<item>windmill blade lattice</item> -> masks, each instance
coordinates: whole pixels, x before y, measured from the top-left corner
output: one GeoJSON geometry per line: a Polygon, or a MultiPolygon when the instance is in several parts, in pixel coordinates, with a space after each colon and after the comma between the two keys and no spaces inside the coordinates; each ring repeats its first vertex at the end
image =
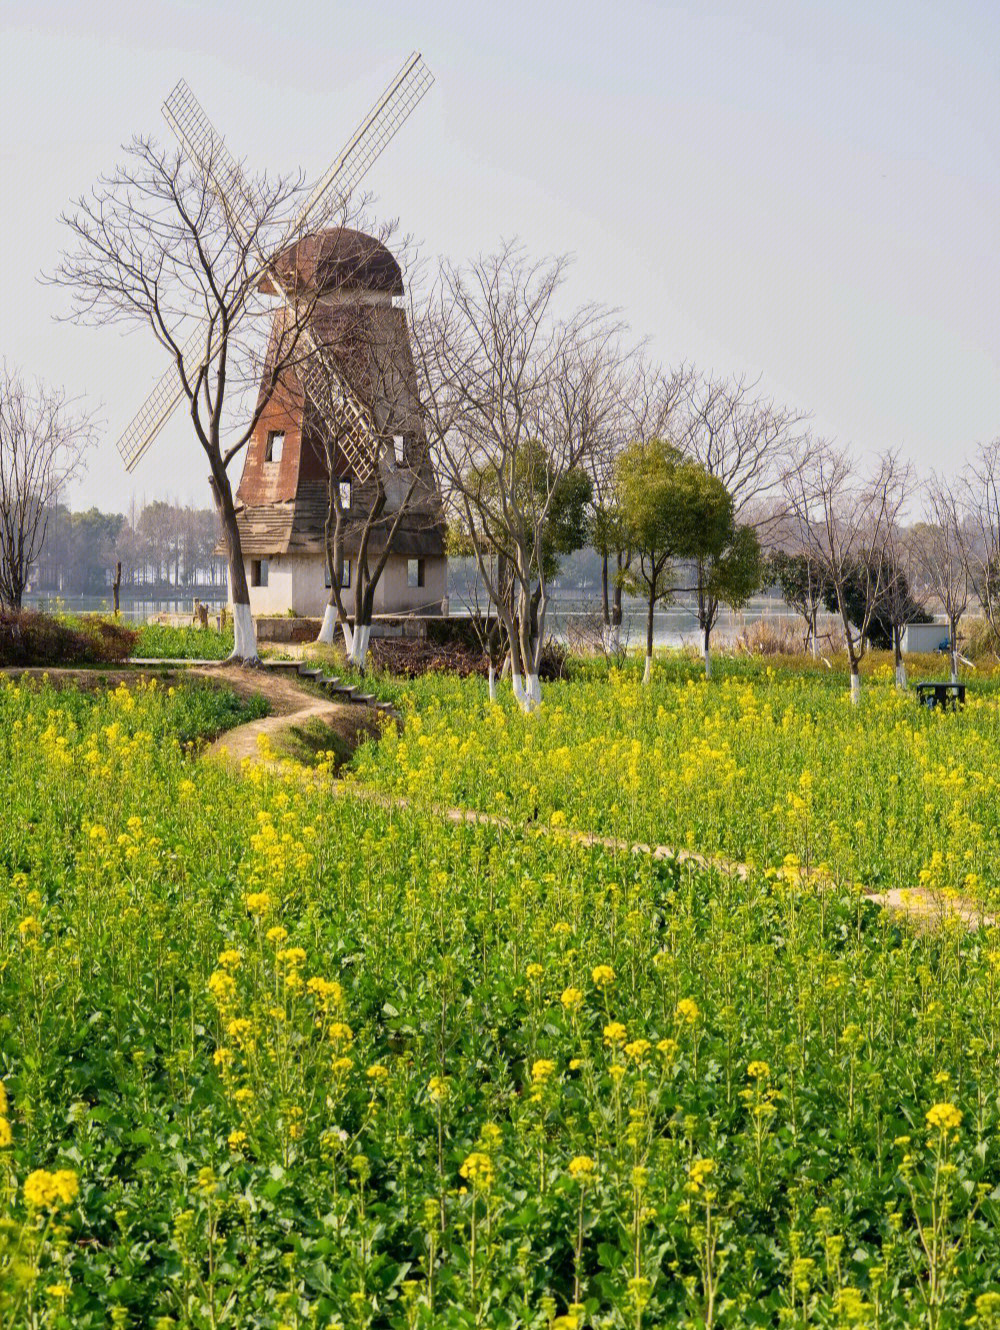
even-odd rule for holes
{"type": "Polygon", "coordinates": [[[296,232],[316,225],[321,210],[328,215],[352,192],[434,82],[434,77],[418,53],[414,52],[409,58],[355,131],[342,151],[315,187],[299,215],[287,239],[291,239],[296,232]],[[336,188],[338,198],[332,206],[320,207],[330,190],[336,188]]]}
{"type": "MultiPolygon", "coordinates": [[[[178,367],[175,363],[160,379],[118,441],[117,446],[127,471],[131,472],[151,445],[185,394],[178,367]]],[[[207,320],[201,319],[180,348],[184,364],[189,364],[197,353],[207,342],[207,320]]],[[[211,347],[208,360],[213,359],[218,347],[211,347]]]]}

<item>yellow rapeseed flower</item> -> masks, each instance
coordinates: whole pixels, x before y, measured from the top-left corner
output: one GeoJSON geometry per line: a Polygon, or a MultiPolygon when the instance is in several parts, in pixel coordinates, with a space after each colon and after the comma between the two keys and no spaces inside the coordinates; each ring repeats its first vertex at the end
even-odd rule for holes
{"type": "Polygon", "coordinates": [[[494,1164],[487,1154],[480,1152],[472,1152],[466,1158],[459,1170],[460,1176],[472,1183],[477,1190],[487,1191],[491,1187],[494,1177],[494,1164]]]}
{"type": "Polygon", "coordinates": [[[604,1042],[610,1046],[623,1043],[627,1040],[627,1029],[621,1022],[613,1021],[605,1025],[603,1030],[604,1042]]]}
{"type": "Polygon", "coordinates": [[[688,997],[680,1000],[676,1006],[675,1013],[678,1019],[685,1023],[693,1025],[698,1019],[700,1012],[696,1003],[692,998],[688,997]]]}
{"type": "Polygon", "coordinates": [[[602,964],[594,967],[592,971],[592,979],[595,985],[602,988],[609,986],[615,980],[615,971],[610,965],[602,964]]]}
{"type": "Polygon", "coordinates": [[[940,1102],[933,1105],[926,1113],[925,1118],[928,1127],[942,1131],[957,1130],[961,1125],[963,1114],[956,1106],[948,1102],[940,1102]]]}
{"type": "Polygon", "coordinates": [[[562,992],[560,1000],[564,1008],[570,1011],[578,1011],[582,1005],[584,998],[582,991],[574,987],[568,987],[562,992]]]}
{"type": "Polygon", "coordinates": [[[64,1205],[68,1205],[77,1197],[79,1186],[76,1173],[71,1170],[57,1170],[52,1172],[42,1169],[37,1169],[28,1174],[23,1185],[23,1193],[25,1204],[31,1209],[44,1209],[55,1210],[64,1205]]]}
{"type": "Polygon", "coordinates": [[[594,1180],[597,1173],[597,1163],[591,1156],[576,1156],[569,1161],[568,1170],[570,1177],[577,1182],[584,1183],[594,1180]]]}
{"type": "Polygon", "coordinates": [[[447,1079],[437,1076],[432,1076],[429,1081],[427,1090],[428,1096],[433,1103],[440,1104],[447,1098],[450,1092],[450,1088],[447,1079]]]}

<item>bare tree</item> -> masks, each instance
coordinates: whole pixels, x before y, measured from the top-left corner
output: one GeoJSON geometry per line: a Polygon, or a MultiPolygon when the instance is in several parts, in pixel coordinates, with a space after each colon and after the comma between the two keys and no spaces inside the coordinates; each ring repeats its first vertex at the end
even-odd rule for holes
{"type": "Polygon", "coordinates": [[[785,480],[785,496],[795,525],[799,549],[813,559],[821,577],[831,590],[841,618],[849,661],[851,700],[856,704],[860,699],[860,663],[866,651],[868,629],[880,595],[884,592],[889,571],[888,533],[898,520],[906,500],[908,470],[892,452],[881,456],[870,476],[860,476],[850,452],[827,441],[803,445],[798,464],[790,468],[785,480]],[[855,598],[850,595],[852,579],[861,582],[861,594],[855,598]]]}
{"type": "Polygon", "coordinates": [[[965,516],[959,527],[964,569],[995,640],[1000,639],[1000,437],[979,447],[974,457],[968,464],[957,488],[959,505],[965,516]]]}
{"type": "Polygon", "coordinates": [[[924,617],[924,603],[928,596],[921,583],[917,541],[912,527],[903,526],[899,519],[903,506],[912,498],[915,486],[912,465],[903,462],[899,467],[898,483],[901,493],[900,513],[886,526],[883,554],[884,576],[877,611],[888,625],[890,631],[896,686],[905,690],[908,684],[902,649],[903,636],[907,625],[924,617]]]}
{"type": "Polygon", "coordinates": [[[567,266],[565,258],[531,261],[517,244],[505,244],[497,253],[460,268],[443,262],[431,291],[413,321],[422,403],[451,515],[472,545],[480,576],[504,628],[510,647],[512,682],[519,704],[529,711],[540,703],[539,670],[548,604],[547,543],[554,498],[595,445],[609,389],[609,367],[615,364],[622,328],[591,306],[560,320],[553,305],[567,266]],[[506,595],[502,578],[510,571],[511,591],[506,595]]]}
{"type": "Polygon", "coordinates": [[[208,460],[213,497],[219,513],[227,552],[237,634],[235,656],[244,660],[256,660],[256,643],[229,468],[247,443],[283,372],[303,355],[300,339],[313,310],[308,297],[292,302],[277,339],[268,339],[273,290],[263,278],[267,256],[285,240],[299,191],[298,179],[238,176],[224,198],[215,176],[224,176],[225,163],[217,171],[211,156],[191,165],[182,153],[165,151],[149,138],[134,138],[123,161],[61,219],[74,237],[75,247],[67,251],[51,280],[73,292],[72,317],[81,322],[147,325],[175,363],[195,434],[208,460]],[[193,350],[187,339],[200,316],[203,332],[193,350]]]}
{"type": "Polygon", "coordinates": [[[967,553],[968,537],[964,512],[954,485],[942,476],[932,474],[924,486],[928,520],[914,527],[912,542],[914,558],[927,586],[940,603],[947,619],[950,654],[951,682],[957,684],[960,656],[958,643],[959,625],[968,608],[971,591],[967,553]]]}
{"type": "Polygon", "coordinates": [[[50,514],[66,486],[83,468],[86,453],[96,437],[93,417],[68,399],[64,390],[49,388],[39,382],[29,385],[18,372],[5,363],[0,368],[0,603],[20,610],[31,570],[43,547],[50,514]]]}

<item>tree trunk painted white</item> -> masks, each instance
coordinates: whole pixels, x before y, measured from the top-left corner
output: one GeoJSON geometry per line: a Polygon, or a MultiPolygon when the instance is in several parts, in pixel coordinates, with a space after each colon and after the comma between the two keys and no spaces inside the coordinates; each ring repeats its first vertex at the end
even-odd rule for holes
{"type": "Polygon", "coordinates": [[[902,659],[897,663],[895,674],[896,686],[901,690],[907,690],[907,676],[905,663],[902,659]]]}
{"type": "Polygon", "coordinates": [[[528,709],[534,709],[541,704],[541,690],[539,677],[537,673],[528,673],[525,678],[525,694],[529,704],[528,709]]]}
{"type": "Polygon", "coordinates": [[[642,682],[644,685],[649,684],[651,678],[652,662],[652,655],[647,654],[645,658],[645,664],[642,682]]]}
{"type": "Polygon", "coordinates": [[[524,697],[524,691],[521,676],[519,672],[514,670],[512,665],[511,672],[511,678],[512,688],[515,699],[519,705],[523,705],[524,697]]]}
{"type": "Polygon", "coordinates": [[[861,688],[860,675],[852,670],[850,678],[850,696],[852,705],[856,705],[860,702],[861,688]]]}
{"type": "Polygon", "coordinates": [[[958,670],[959,657],[957,650],[953,650],[951,654],[951,684],[957,684],[959,679],[958,670]]]}
{"type": "Polygon", "coordinates": [[[356,625],[354,629],[352,646],[349,657],[352,666],[363,673],[366,665],[371,629],[371,624],[356,625]]]}
{"type": "Polygon", "coordinates": [[[334,605],[327,603],[319,633],[317,637],[317,643],[332,644],[334,640],[336,621],[336,610],[334,605]]]}
{"type": "Polygon", "coordinates": [[[341,624],[342,634],[344,639],[346,655],[349,659],[353,651],[354,639],[353,631],[349,622],[345,619],[341,624]]]}
{"type": "Polygon", "coordinates": [[[491,663],[488,669],[488,693],[490,702],[496,702],[496,673],[494,665],[491,663]]]}
{"type": "Polygon", "coordinates": [[[710,680],[712,676],[712,665],[710,643],[710,631],[706,629],[704,633],[703,651],[705,675],[706,680],[710,680]]]}
{"type": "Polygon", "coordinates": [[[254,662],[259,659],[258,655],[255,628],[249,604],[234,603],[233,608],[234,636],[234,658],[246,662],[254,662]]]}

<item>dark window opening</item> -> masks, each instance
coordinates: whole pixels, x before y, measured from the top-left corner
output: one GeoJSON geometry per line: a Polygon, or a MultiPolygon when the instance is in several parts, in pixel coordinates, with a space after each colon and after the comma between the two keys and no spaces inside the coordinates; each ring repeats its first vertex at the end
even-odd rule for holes
{"type": "Polygon", "coordinates": [[[284,431],[269,431],[267,436],[265,450],[265,462],[280,462],[282,457],[284,440],[285,436],[284,431]]]}
{"type": "MultiPolygon", "coordinates": [[[[342,566],[341,579],[341,588],[350,588],[351,566],[350,559],[344,559],[342,566]]],[[[324,587],[328,589],[332,586],[329,566],[325,564],[324,571],[324,587]]]]}
{"type": "Polygon", "coordinates": [[[407,563],[407,584],[409,588],[422,588],[425,584],[425,562],[423,558],[409,559],[407,563]]]}
{"type": "Polygon", "coordinates": [[[250,563],[250,584],[254,587],[265,587],[268,585],[269,563],[268,559],[253,559],[250,563]]]}

